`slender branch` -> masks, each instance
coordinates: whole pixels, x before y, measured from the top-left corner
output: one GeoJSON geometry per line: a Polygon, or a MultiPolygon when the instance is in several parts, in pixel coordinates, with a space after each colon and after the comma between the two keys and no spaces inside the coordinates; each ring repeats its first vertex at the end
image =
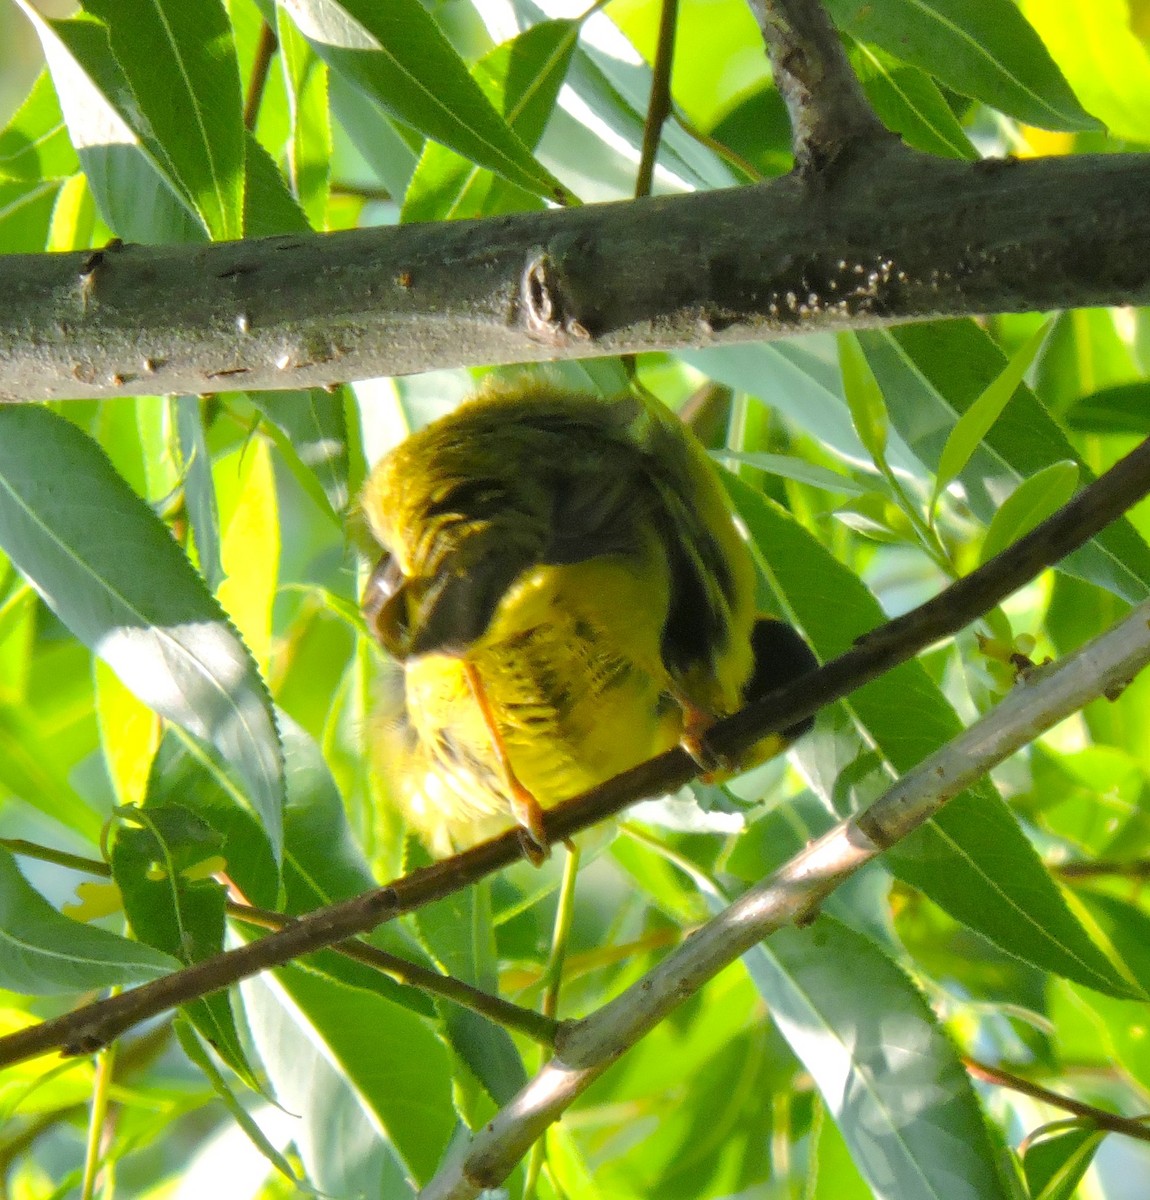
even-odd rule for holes
{"type": "Polygon", "coordinates": [[[406,225],[203,245],[109,247],[94,265],[92,253],[0,256],[0,399],[19,400],[313,386],[470,363],[527,362],[770,339],[808,331],[885,325],[927,317],[1150,302],[1150,155],[1085,156],[972,164],[914,154],[883,142],[863,156],[845,156],[814,190],[795,175],[744,188],[508,215],[486,220],[406,225]]]}
{"type": "Polygon", "coordinates": [[[270,24],[265,21],[262,25],[256,47],[243,114],[244,128],[250,131],[254,129],[258,118],[272,59],[278,47],[278,41],[275,31],[270,24]]]}
{"type": "Polygon", "coordinates": [[[1085,1123],[1139,1140],[1150,1141],[1150,1115],[1133,1118],[1126,1118],[1053,1091],[1025,1078],[965,1056],[963,1062],[967,1070],[972,1076],[985,1082],[1010,1089],[1073,1114],[1085,1123]]]}
{"type": "MultiPolygon", "coordinates": [[[[1150,491],[1150,443],[1148,439],[1024,538],[917,609],[867,635],[859,645],[817,671],[712,727],[708,747],[722,759],[737,761],[741,752],[770,732],[783,730],[969,623],[1062,556],[1079,547],[1150,491]]],[[[459,889],[517,860],[522,853],[518,831],[511,830],[464,852],[411,873],[389,885],[297,919],[282,931],[68,1014],[0,1038],[0,1067],[58,1047],[71,1054],[96,1050],[138,1022],[305,954],[340,942],[459,889]]],[[[544,832],[554,845],[644,797],[676,791],[698,773],[697,763],[677,747],[543,813],[544,832]]],[[[886,846],[902,834],[894,827],[865,827],[870,818],[864,813],[860,824],[869,839],[886,846]]]]}
{"type": "Polygon", "coordinates": [[[469,1200],[502,1182],[535,1140],[618,1058],[721,970],[784,924],[808,922],[833,890],[891,843],[932,817],[952,798],[1010,755],[1090,701],[1124,684],[1150,662],[1150,602],[1146,602],[1111,629],[1057,664],[1040,669],[990,713],[910,771],[859,817],[846,820],[802,851],[779,870],[746,892],[620,995],[584,1019],[563,1027],[556,1042],[557,1055],[498,1113],[477,1132],[466,1155],[455,1155],[421,1194],[422,1200],[469,1200]]]}
{"type": "Polygon", "coordinates": [[[648,196],[651,191],[655,164],[663,127],[671,111],[671,77],[674,57],[678,10],[678,0],[662,0],[656,54],[653,69],[650,94],[644,126],[641,155],[634,193],[636,197],[648,196]]]}
{"type": "MultiPolygon", "coordinates": [[[[539,1013],[501,998],[456,978],[422,966],[354,938],[335,945],[332,949],[343,956],[373,968],[402,984],[441,998],[478,1013],[506,1028],[513,1029],[545,1046],[553,1045],[558,1026],[551,1011],[539,1013]]],[[[227,907],[228,914],[249,924],[273,930],[285,930],[295,919],[275,912],[229,901],[227,907]]]]}
{"type": "Polygon", "coordinates": [[[0,838],[0,847],[15,854],[54,864],[59,866],[104,878],[111,878],[111,868],[106,862],[41,845],[21,838],[0,838]]]}
{"type": "MultiPolygon", "coordinates": [[[[557,1027],[551,1013],[540,1014],[474,987],[456,978],[422,966],[358,940],[349,940],[331,947],[335,953],[380,971],[399,983],[439,997],[476,1012],[505,1027],[514,1029],[545,1045],[552,1045],[557,1027]]],[[[111,877],[111,869],[107,863],[57,850],[22,839],[0,839],[0,847],[17,854],[106,878],[111,877]]],[[[298,918],[228,898],[224,906],[230,916],[247,924],[270,930],[283,930],[298,918]]]]}
{"type": "Polygon", "coordinates": [[[1092,861],[1074,861],[1052,864],[1050,868],[1052,872],[1065,878],[1082,878],[1113,877],[1141,880],[1150,878],[1150,859],[1133,859],[1125,861],[1100,860],[1092,861]]]}
{"type": "Polygon", "coordinates": [[[776,84],[789,110],[796,167],[808,179],[837,159],[846,149],[895,137],[881,124],[852,69],[833,25],[819,0],[748,0],[766,43],[776,84]]]}

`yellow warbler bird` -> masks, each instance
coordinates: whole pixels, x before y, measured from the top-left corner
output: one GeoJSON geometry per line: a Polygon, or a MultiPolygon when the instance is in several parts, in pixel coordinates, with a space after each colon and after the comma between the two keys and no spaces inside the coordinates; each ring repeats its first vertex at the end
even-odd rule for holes
{"type": "Polygon", "coordinates": [[[362,598],[367,621],[383,647],[403,666],[403,704],[382,719],[384,750],[409,822],[439,850],[467,839],[467,828],[489,817],[511,814],[524,830],[524,849],[537,862],[548,852],[540,812],[680,743],[698,755],[708,725],[817,665],[808,647],[789,625],[756,616],[754,567],[710,458],[681,422],[657,401],[630,395],[612,400],[560,390],[543,378],[508,384],[490,383],[455,411],[408,438],[375,467],[361,497],[362,509],[384,552],[362,598]]]}

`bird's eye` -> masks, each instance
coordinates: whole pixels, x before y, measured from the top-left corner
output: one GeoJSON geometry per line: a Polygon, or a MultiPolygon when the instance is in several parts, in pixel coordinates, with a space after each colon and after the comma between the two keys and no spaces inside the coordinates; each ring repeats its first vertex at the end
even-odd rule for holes
{"type": "Polygon", "coordinates": [[[506,488],[496,480],[479,478],[463,481],[450,488],[442,497],[429,504],[425,514],[429,518],[449,514],[457,514],[461,516],[472,516],[483,515],[503,505],[506,500],[506,488]]]}
{"type": "Polygon", "coordinates": [[[370,628],[375,628],[378,616],[385,605],[398,591],[404,582],[404,576],[391,553],[384,553],[368,578],[361,601],[361,606],[370,628]]]}

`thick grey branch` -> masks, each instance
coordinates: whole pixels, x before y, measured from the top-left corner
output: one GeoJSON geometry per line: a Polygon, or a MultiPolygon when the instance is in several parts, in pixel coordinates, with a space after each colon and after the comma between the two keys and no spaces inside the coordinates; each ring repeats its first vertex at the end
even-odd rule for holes
{"type": "Polygon", "coordinates": [[[795,175],[755,187],[486,219],[196,246],[123,246],[89,254],[0,256],[0,397],[12,400],[301,387],[457,365],[531,361],[768,339],[821,329],[887,324],[933,316],[1150,302],[1150,155],[966,163],[930,158],[883,141],[862,162],[856,155],[811,187],[795,175]]]}
{"type": "Polygon", "coordinates": [[[946,801],[977,781],[984,773],[1095,698],[1114,695],[1150,662],[1150,601],[1136,608],[1126,619],[1058,664],[1041,668],[1023,680],[999,706],[908,773],[860,817],[841,823],[727,908],[620,995],[588,1017],[565,1028],[557,1041],[557,1054],[521,1092],[476,1134],[467,1153],[448,1164],[421,1194],[423,1200],[466,1200],[503,1181],[534,1140],[614,1061],[711,978],[775,929],[813,914],[823,899],[863,864],[938,812],[946,801]],[[867,831],[882,834],[873,842],[867,831]]]}

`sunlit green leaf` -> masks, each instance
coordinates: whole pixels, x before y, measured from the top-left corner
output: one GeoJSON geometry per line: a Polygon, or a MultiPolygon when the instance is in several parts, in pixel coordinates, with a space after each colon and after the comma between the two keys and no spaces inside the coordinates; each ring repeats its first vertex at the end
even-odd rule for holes
{"type": "Polygon", "coordinates": [[[1069,501],[1076,489],[1079,476],[1078,466],[1073,463],[1055,463],[1039,472],[1021,484],[1002,505],[991,522],[980,552],[980,561],[986,561],[1023,536],[1069,501]]]}
{"type": "Polygon", "coordinates": [[[861,42],[873,42],[900,59],[926,71],[952,90],[978,99],[1034,126],[1051,129],[1083,130],[1097,127],[1093,119],[1083,110],[1033,28],[1024,19],[1011,0],[913,0],[828,0],[827,6],[836,23],[861,42]]]}
{"type": "Polygon", "coordinates": [[[121,102],[121,110],[138,136],[163,158],[168,179],[177,181],[182,195],[191,203],[213,240],[236,238],[242,235],[245,139],[241,119],[240,81],[231,34],[222,0],[145,0],[84,0],[84,9],[104,22],[111,50],[130,87],[131,105],[121,102]]]}
{"type": "Polygon", "coordinates": [[[38,406],[0,406],[0,544],[80,640],[105,659],[142,700],[215,747],[239,774],[274,843],[280,840],[283,779],[279,744],[267,694],[246,648],[161,522],[115,472],[103,451],[69,422],[38,406]],[[84,480],[83,503],[77,503],[70,480],[84,480]],[[54,464],[51,473],[41,469],[45,456],[54,464]]]}
{"type": "Polygon", "coordinates": [[[810,929],[783,928],[747,956],[748,967],[769,1006],[771,1014],[815,1080],[860,1171],[880,1200],[903,1200],[910,1196],[957,1200],[990,1200],[1011,1195],[998,1175],[996,1156],[964,1068],[921,994],[879,947],[825,915],[810,929]]]}
{"type": "Polygon", "coordinates": [[[0,986],[13,991],[37,994],[54,994],[148,981],[177,969],[180,962],[168,955],[100,928],[73,921],[57,911],[23,878],[11,854],[0,849],[0,986]]]}
{"type": "Polygon", "coordinates": [[[541,166],[487,100],[430,15],[417,0],[392,0],[384,7],[367,0],[284,0],[283,6],[323,60],[360,89],[389,114],[528,190],[555,199],[566,199],[566,190],[541,166]]]}

